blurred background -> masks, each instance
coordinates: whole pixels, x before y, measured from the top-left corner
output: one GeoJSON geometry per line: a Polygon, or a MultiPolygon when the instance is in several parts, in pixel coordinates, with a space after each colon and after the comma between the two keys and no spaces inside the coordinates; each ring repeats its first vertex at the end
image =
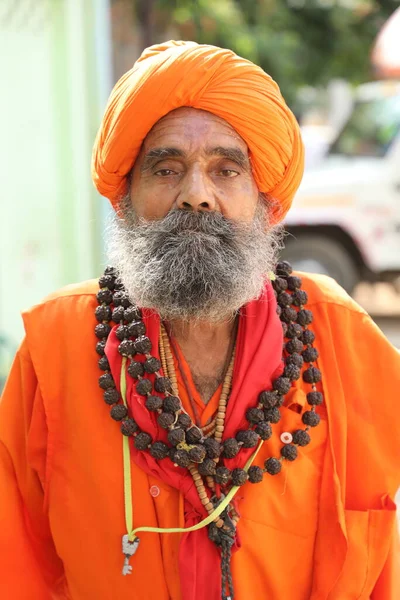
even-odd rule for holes
{"type": "Polygon", "coordinates": [[[117,79],[130,68],[144,47],[168,39],[186,39],[228,47],[262,66],[278,82],[287,101],[301,123],[306,149],[306,175],[286,222],[288,234],[284,255],[299,269],[331,274],[371,313],[393,343],[400,347],[400,42],[400,0],[0,0],[0,63],[1,83],[0,106],[1,153],[0,286],[0,391],[23,331],[20,312],[62,285],[97,276],[105,262],[102,231],[110,209],[106,200],[97,195],[90,180],[91,147],[110,91],[117,79]]]}

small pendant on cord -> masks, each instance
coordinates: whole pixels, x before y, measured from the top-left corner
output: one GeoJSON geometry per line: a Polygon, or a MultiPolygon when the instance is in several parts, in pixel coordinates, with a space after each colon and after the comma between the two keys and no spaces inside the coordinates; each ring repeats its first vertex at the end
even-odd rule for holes
{"type": "Polygon", "coordinates": [[[123,566],[122,571],[122,575],[126,575],[131,574],[132,567],[129,563],[130,558],[134,555],[139,545],[140,540],[136,536],[133,542],[129,541],[128,533],[122,536],[122,551],[125,557],[123,566]]]}

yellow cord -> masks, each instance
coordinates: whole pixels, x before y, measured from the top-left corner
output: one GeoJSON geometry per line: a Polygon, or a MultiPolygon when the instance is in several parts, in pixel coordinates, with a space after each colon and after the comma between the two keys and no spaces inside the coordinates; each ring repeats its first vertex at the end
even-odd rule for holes
{"type": "MultiPolygon", "coordinates": [[[[123,436],[123,458],[124,480],[125,521],[129,541],[132,542],[137,536],[136,534],[140,532],[165,533],[182,533],[196,531],[206,526],[216,519],[226,508],[240,488],[240,486],[233,486],[223,500],[210,515],[194,526],[187,528],[169,528],[147,527],[140,527],[133,529],[133,511],[132,507],[131,474],[129,440],[128,436],[123,436]]],[[[120,384],[121,390],[121,394],[124,405],[127,406],[126,397],[126,357],[122,359],[120,384]]],[[[244,469],[247,471],[256,457],[263,443],[262,439],[255,451],[245,464],[244,469]]]]}
{"type": "MultiPolygon", "coordinates": [[[[126,528],[128,533],[132,531],[133,523],[132,495],[131,490],[131,473],[130,458],[129,437],[124,435],[123,436],[123,459],[124,481],[124,492],[125,514],[126,528]]],[[[122,361],[120,382],[122,401],[127,409],[126,392],[126,364],[127,358],[123,357],[122,361]]]]}

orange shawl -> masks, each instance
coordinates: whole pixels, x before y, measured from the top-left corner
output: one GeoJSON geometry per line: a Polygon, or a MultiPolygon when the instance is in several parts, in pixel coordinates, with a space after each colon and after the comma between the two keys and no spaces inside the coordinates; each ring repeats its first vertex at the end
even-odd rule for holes
{"type": "MultiPolygon", "coordinates": [[[[27,336],[17,356],[0,405],[0,597],[12,600],[107,600],[134,597],[143,600],[181,600],[177,552],[180,541],[175,534],[142,536],[140,551],[132,559],[133,571],[129,577],[122,577],[121,535],[125,531],[121,432],[109,416],[98,383],[99,370],[94,345],[94,336],[97,281],[64,288],[23,315],[27,336]]],[[[236,599],[265,598],[300,600],[393,600],[400,597],[400,572],[397,527],[393,499],[400,482],[400,421],[398,417],[398,397],[400,386],[400,357],[367,315],[335,283],[324,276],[301,276],[315,320],[311,327],[316,333],[320,355],[317,363],[323,374],[326,414],[297,461],[285,473],[255,486],[245,485],[241,494],[239,530],[242,546],[232,559],[236,599]]],[[[183,500],[178,491],[142,471],[132,461],[132,485],[134,526],[183,527],[183,500]]],[[[257,459],[261,462],[279,447],[279,433],[296,427],[300,416],[287,405],[279,423],[257,459]]],[[[289,402],[304,407],[306,388],[299,381],[289,402]]]]}

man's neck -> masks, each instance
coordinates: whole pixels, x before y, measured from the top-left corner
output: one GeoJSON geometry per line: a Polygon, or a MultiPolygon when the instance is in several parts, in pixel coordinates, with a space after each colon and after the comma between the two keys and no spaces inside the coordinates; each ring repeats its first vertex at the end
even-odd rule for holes
{"type": "Polygon", "coordinates": [[[223,343],[225,341],[230,341],[235,324],[235,319],[231,318],[217,323],[202,321],[194,322],[179,320],[173,320],[168,322],[168,327],[170,332],[181,345],[186,344],[203,345],[223,343]]]}
{"type": "Polygon", "coordinates": [[[204,401],[208,402],[222,381],[231,352],[232,346],[232,340],[235,330],[235,318],[216,323],[204,322],[204,321],[193,323],[185,321],[172,321],[167,324],[170,334],[176,339],[191,370],[193,380],[204,401]]]}

